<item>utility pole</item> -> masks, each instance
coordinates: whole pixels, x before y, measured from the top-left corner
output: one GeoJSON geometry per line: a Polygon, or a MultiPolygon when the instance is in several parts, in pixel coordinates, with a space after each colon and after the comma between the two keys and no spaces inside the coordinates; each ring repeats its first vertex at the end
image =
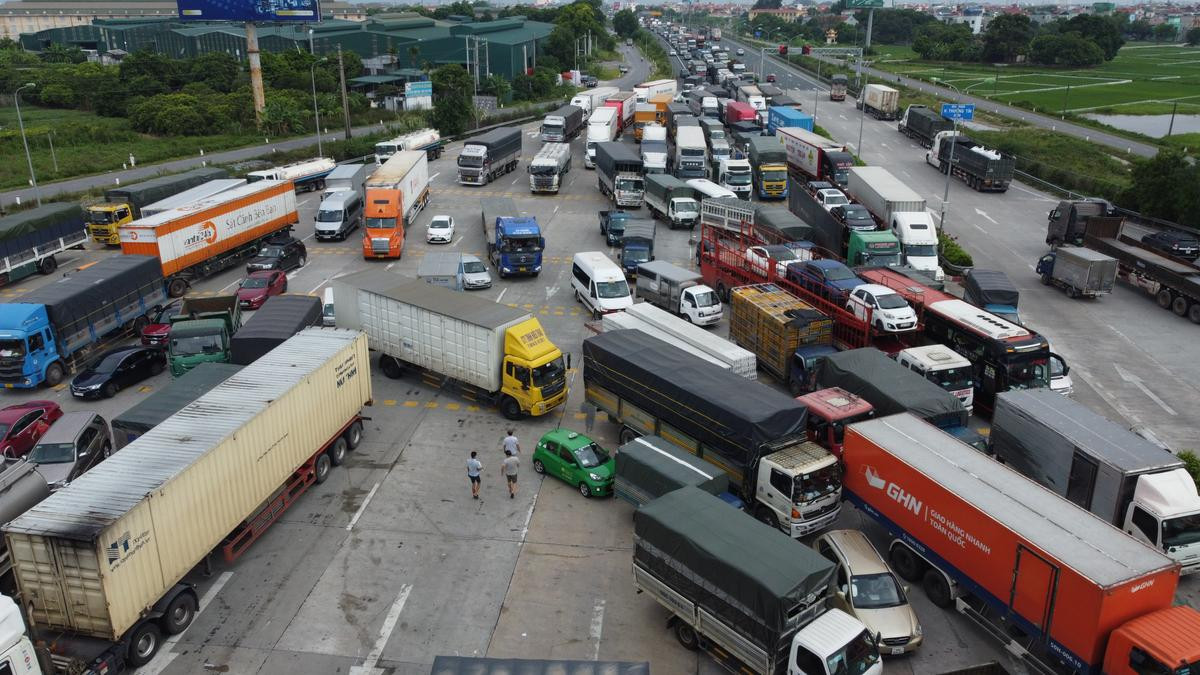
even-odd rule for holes
{"type": "Polygon", "coordinates": [[[251,22],[245,22],[245,31],[247,46],[247,53],[253,102],[257,123],[261,125],[262,117],[265,106],[265,96],[263,86],[262,72],[258,42],[255,24],[251,22]]]}
{"type": "Polygon", "coordinates": [[[342,50],[339,43],[338,50],[338,65],[341,93],[345,130],[345,139],[350,140],[352,135],[349,110],[348,97],[344,68],[342,50]]]}
{"type": "Polygon", "coordinates": [[[865,39],[864,52],[870,48],[873,23],[874,8],[869,10],[868,17],[868,21],[865,39]]]}

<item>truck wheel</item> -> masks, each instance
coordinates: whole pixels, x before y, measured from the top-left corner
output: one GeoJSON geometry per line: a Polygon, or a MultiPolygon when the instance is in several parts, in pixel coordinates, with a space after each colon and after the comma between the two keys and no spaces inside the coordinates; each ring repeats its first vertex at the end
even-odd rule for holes
{"type": "Polygon", "coordinates": [[[1188,314],[1188,318],[1194,323],[1200,324],[1200,304],[1193,303],[1189,309],[1188,314]]]}
{"type": "Polygon", "coordinates": [[[188,284],[187,281],[181,278],[172,278],[168,284],[168,293],[170,297],[175,298],[182,297],[186,292],[188,288],[188,284]]]}
{"type": "Polygon", "coordinates": [[[314,479],[316,484],[323,484],[327,479],[332,467],[332,463],[328,453],[321,453],[316,459],[314,463],[314,479]]]}
{"type": "Polygon", "coordinates": [[[953,595],[945,576],[939,571],[935,569],[930,569],[925,572],[923,580],[923,587],[927,596],[933,604],[943,609],[949,608],[953,603],[953,595]]]}
{"type": "Polygon", "coordinates": [[[780,530],[780,526],[777,515],[772,510],[765,506],[760,506],[755,511],[755,517],[762,522],[776,530],[780,530]]]}
{"type": "Polygon", "coordinates": [[[1162,309],[1170,309],[1173,300],[1172,295],[1168,290],[1164,289],[1158,291],[1155,298],[1157,303],[1162,309]]]}
{"type": "Polygon", "coordinates": [[[169,635],[177,635],[185,631],[194,618],[197,610],[197,599],[192,593],[184,591],[172,599],[161,619],[162,631],[169,635]]]}
{"type": "Polygon", "coordinates": [[[363,431],[362,422],[356,421],[348,428],[344,435],[349,449],[353,450],[355,449],[361,444],[363,431]]]}
{"type": "Polygon", "coordinates": [[[338,437],[328,449],[327,453],[333,466],[340,466],[344,463],[348,447],[344,437],[338,437]]]}
{"type": "Polygon", "coordinates": [[[1048,274],[1041,274],[1041,281],[1043,285],[1050,286],[1052,282],[1052,277],[1048,274]]]}
{"type": "Polygon", "coordinates": [[[61,383],[64,376],[64,371],[62,365],[56,362],[49,365],[46,370],[44,379],[47,386],[53,387],[61,383]]]}
{"type": "Polygon", "coordinates": [[[55,271],[57,267],[57,262],[53,255],[44,258],[37,263],[37,271],[43,275],[48,275],[55,271]]]}
{"type": "Polygon", "coordinates": [[[692,626],[681,620],[676,620],[674,630],[677,641],[688,650],[695,651],[699,649],[699,637],[692,626]]]}
{"type": "Polygon", "coordinates": [[[619,433],[619,439],[621,444],[623,445],[632,441],[641,436],[638,432],[623,425],[619,433]]]}
{"type": "Polygon", "coordinates": [[[892,547],[889,553],[889,561],[892,567],[901,577],[910,582],[914,582],[921,578],[921,571],[922,565],[920,560],[905,546],[901,544],[897,544],[892,547]]]}
{"type": "Polygon", "coordinates": [[[523,416],[520,404],[516,400],[510,396],[505,396],[500,403],[500,411],[505,418],[511,420],[520,420],[523,416]]]}
{"type": "Polygon", "coordinates": [[[1177,296],[1172,301],[1171,310],[1177,315],[1181,317],[1187,316],[1189,308],[1191,304],[1187,298],[1183,296],[1177,296]]]}
{"type": "Polygon", "coordinates": [[[393,357],[386,355],[381,355],[379,361],[379,365],[384,375],[390,379],[400,379],[403,374],[403,369],[397,360],[393,357]]]}
{"type": "Polygon", "coordinates": [[[156,654],[161,646],[162,638],[162,631],[156,623],[148,621],[137,627],[129,639],[128,652],[128,661],[130,665],[136,668],[147,664],[156,654]]]}

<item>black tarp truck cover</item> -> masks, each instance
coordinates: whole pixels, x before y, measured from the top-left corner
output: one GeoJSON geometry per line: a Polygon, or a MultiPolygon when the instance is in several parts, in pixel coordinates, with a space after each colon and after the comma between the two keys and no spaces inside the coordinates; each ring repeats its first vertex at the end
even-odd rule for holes
{"type": "Polygon", "coordinates": [[[616,457],[616,470],[615,491],[617,496],[639,506],[670,492],[685,486],[694,486],[710,494],[719,495],[729,490],[729,477],[724,471],[656,435],[640,436],[619,447],[616,457]]]}
{"type": "MultiPolygon", "coordinates": [[[[116,255],[103,259],[91,266],[25,294],[11,302],[45,305],[51,322],[60,334],[71,334],[82,330],[97,312],[112,313],[114,307],[136,304],[146,289],[154,284],[163,285],[161,261],[156,257],[137,255],[116,255]]],[[[155,308],[147,307],[148,312],[155,308]]]]}
{"type": "Polygon", "coordinates": [[[172,380],[162,389],[152,394],[134,406],[112,419],[111,426],[119,449],[181,410],[207,392],[241,370],[242,366],[225,363],[208,362],[199,364],[181,376],[172,380]]]}
{"type": "Polygon", "coordinates": [[[881,351],[870,347],[832,353],[820,359],[815,370],[815,389],[839,387],[859,396],[873,404],[877,417],[908,412],[940,428],[967,426],[968,413],[957,397],[889,358],[881,351]]]}
{"type": "Polygon", "coordinates": [[[981,307],[991,304],[1009,306],[1017,308],[1019,300],[1019,291],[1003,271],[972,268],[966,273],[963,285],[965,294],[968,301],[981,307]]]}
{"type": "Polygon", "coordinates": [[[809,547],[703,491],[689,486],[673,491],[639,508],[634,515],[634,562],[675,591],[714,614],[771,653],[800,626],[788,619],[801,614],[800,610],[825,601],[834,573],[834,565],[809,547]]]}
{"type": "Polygon", "coordinates": [[[230,339],[231,362],[240,365],[248,365],[307,327],[321,325],[321,300],[314,296],[285,294],[271,297],[254,314],[230,339]]]}
{"type": "Polygon", "coordinates": [[[577,660],[547,660],[449,656],[436,656],[429,675],[650,675],[650,667],[648,662],[636,662],[577,660]]]}
{"type": "MultiPolygon", "coordinates": [[[[589,337],[583,341],[585,387],[600,386],[677,429],[720,454],[724,461],[742,472],[759,458],[765,444],[792,436],[801,440],[806,432],[807,409],[790,397],[760,383],[750,381],[637,330],[616,330],[589,337]]],[[[744,480],[753,481],[753,476],[745,476],[744,480]]]]}
{"type": "Polygon", "coordinates": [[[162,200],[201,184],[213,180],[229,178],[228,170],[216,167],[202,167],[178,174],[163,176],[130,185],[105,190],[105,199],[112,203],[127,202],[139,209],[143,206],[162,200]]]}
{"type": "Polygon", "coordinates": [[[0,218],[0,257],[13,256],[62,237],[81,232],[85,228],[83,208],[76,203],[50,203],[29,210],[16,213],[0,218]]]}
{"type": "Polygon", "coordinates": [[[755,211],[755,229],[765,231],[759,233],[771,243],[779,243],[771,237],[777,237],[783,241],[812,241],[813,227],[783,206],[759,206],[755,211]]]}
{"type": "Polygon", "coordinates": [[[514,127],[502,127],[477,136],[465,139],[464,145],[481,145],[487,147],[490,157],[498,157],[521,150],[521,129],[514,127]]]}

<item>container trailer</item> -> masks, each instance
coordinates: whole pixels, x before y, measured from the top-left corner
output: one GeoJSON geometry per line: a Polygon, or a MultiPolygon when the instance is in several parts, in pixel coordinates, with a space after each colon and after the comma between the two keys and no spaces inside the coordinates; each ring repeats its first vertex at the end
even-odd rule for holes
{"type": "Polygon", "coordinates": [[[899,112],[899,91],[885,85],[872,83],[866,85],[860,93],[856,103],[856,108],[864,110],[868,114],[877,119],[884,120],[892,120],[897,119],[899,112]]]}
{"type": "Polygon", "coordinates": [[[418,213],[427,205],[430,194],[430,182],[427,154],[418,151],[406,150],[395,153],[366,179],[363,219],[364,227],[362,250],[364,259],[389,258],[399,259],[403,254],[406,230],[412,223],[418,213]]]}

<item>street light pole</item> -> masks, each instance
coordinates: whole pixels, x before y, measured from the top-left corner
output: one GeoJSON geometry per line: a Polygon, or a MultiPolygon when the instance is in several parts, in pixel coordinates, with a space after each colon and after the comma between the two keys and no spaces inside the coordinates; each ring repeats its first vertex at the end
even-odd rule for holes
{"type": "Polygon", "coordinates": [[[862,70],[861,60],[858,65],[860,72],[864,77],[862,81],[862,87],[859,92],[859,102],[862,104],[860,108],[860,126],[858,139],[858,143],[856,147],[856,153],[861,160],[863,157],[862,146],[863,128],[865,120],[865,111],[866,105],[863,99],[869,77],[869,73],[862,70]]]}
{"type": "Polygon", "coordinates": [[[958,134],[958,127],[959,121],[957,117],[954,120],[953,134],[951,138],[951,143],[950,150],[947,162],[943,169],[946,177],[945,181],[944,192],[939,223],[942,233],[947,233],[946,227],[947,209],[949,200],[950,182],[953,164],[954,152],[956,144],[954,141],[958,134]]]}
{"type": "Polygon", "coordinates": [[[326,61],[324,58],[314,62],[310,66],[310,76],[312,87],[312,92],[314,112],[314,118],[315,128],[318,146],[318,157],[323,157],[322,143],[318,104],[315,86],[315,66],[326,61]]]}
{"type": "Polygon", "coordinates": [[[19,92],[24,89],[36,87],[36,83],[28,83],[18,88],[14,91],[14,98],[18,122],[26,156],[31,182],[34,189],[37,205],[41,206],[40,190],[37,184],[25,131],[19,105],[19,92]]]}

